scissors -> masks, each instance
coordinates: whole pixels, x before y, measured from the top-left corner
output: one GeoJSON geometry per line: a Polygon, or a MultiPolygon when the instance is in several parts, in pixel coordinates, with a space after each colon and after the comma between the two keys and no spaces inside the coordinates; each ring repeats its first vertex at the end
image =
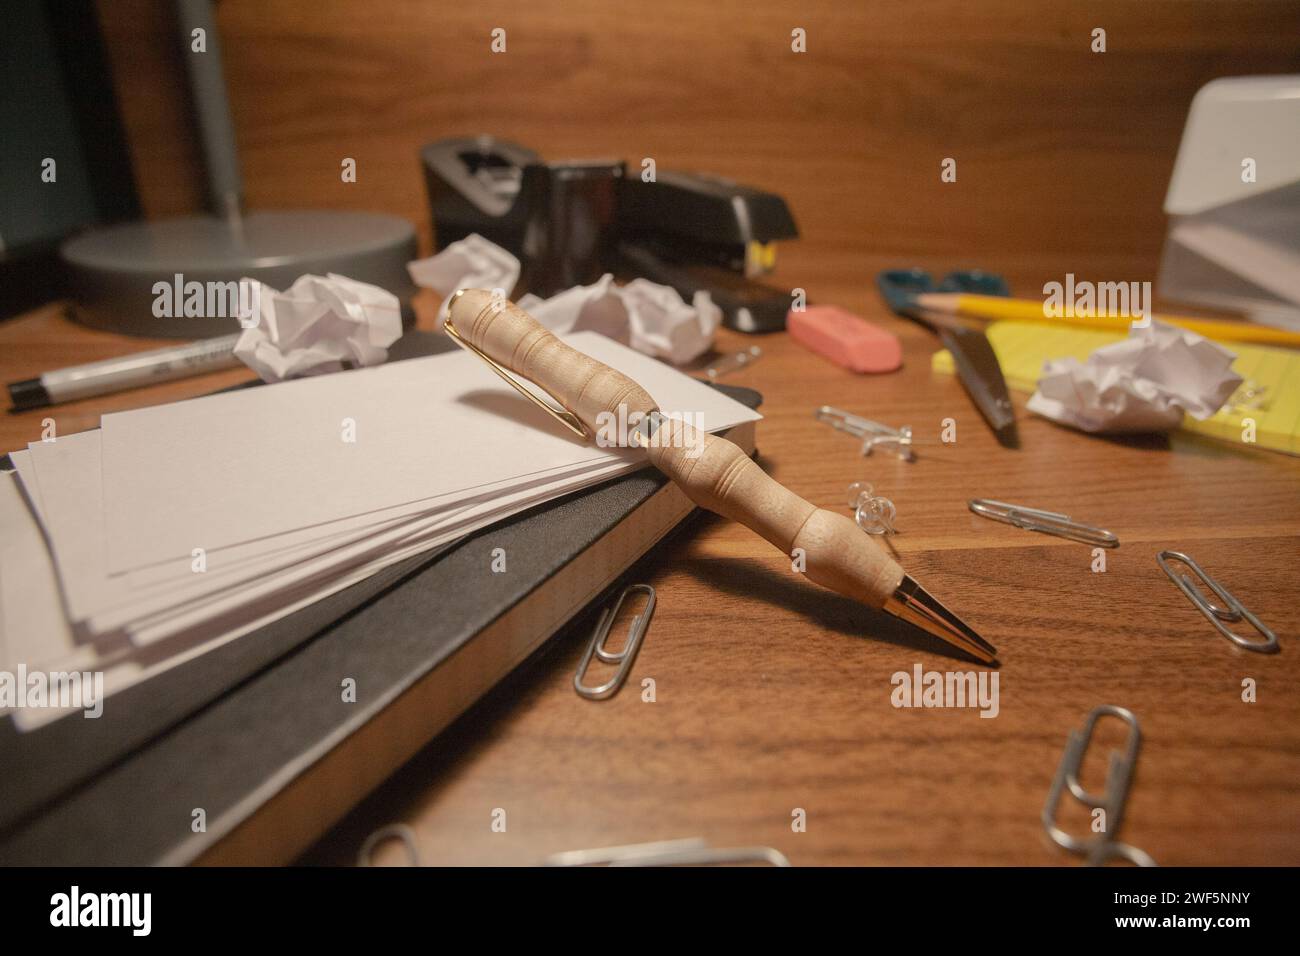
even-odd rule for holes
{"type": "Polygon", "coordinates": [[[936,285],[928,272],[914,268],[881,271],[876,279],[884,300],[896,314],[917,322],[938,334],[943,345],[952,354],[959,379],[1000,443],[1006,448],[1019,448],[1019,441],[1013,407],[997,357],[984,333],[953,318],[925,309],[915,302],[918,295],[931,292],[954,292],[998,296],[1010,296],[1009,286],[1001,276],[979,270],[952,271],[936,285]]]}

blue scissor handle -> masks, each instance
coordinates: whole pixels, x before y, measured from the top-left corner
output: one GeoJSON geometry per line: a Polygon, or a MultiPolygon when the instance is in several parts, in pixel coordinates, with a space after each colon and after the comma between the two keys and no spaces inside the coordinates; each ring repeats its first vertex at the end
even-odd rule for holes
{"type": "Polygon", "coordinates": [[[939,285],[937,291],[1007,297],[1011,296],[1009,287],[1002,275],[975,269],[950,272],[939,285]]]}

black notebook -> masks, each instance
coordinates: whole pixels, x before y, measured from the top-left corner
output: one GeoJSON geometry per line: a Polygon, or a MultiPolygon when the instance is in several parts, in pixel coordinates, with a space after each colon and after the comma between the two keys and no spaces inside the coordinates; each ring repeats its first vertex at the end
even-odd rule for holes
{"type": "MultiPolygon", "coordinates": [[[[659,473],[646,469],[518,514],[439,551],[410,558],[261,629],[121,692],[110,700],[115,719],[88,721],[71,716],[22,735],[0,720],[0,864],[278,863],[291,860],[436,734],[586,608],[604,597],[624,572],[693,510],[688,498],[659,473]],[[484,575],[496,548],[506,549],[507,572],[484,575]],[[354,681],[355,702],[344,701],[344,681],[354,681]]],[[[752,453],[755,430],[751,422],[731,430],[729,437],[752,453]]],[[[751,390],[716,386],[752,408],[761,398],[751,390]]]]}

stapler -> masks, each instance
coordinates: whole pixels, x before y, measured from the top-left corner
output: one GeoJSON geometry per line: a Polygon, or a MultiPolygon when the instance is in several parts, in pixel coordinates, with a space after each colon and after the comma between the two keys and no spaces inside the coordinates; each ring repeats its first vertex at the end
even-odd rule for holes
{"type": "Polygon", "coordinates": [[[697,289],[705,289],[722,309],[726,325],[748,333],[782,331],[791,302],[790,294],[753,281],[775,267],[776,241],[797,238],[799,232],[783,198],[717,176],[664,171],[649,183],[637,176],[622,180],[615,260],[627,271],[673,287],[688,300],[697,289]]]}
{"type": "Polygon", "coordinates": [[[782,330],[790,303],[790,294],[753,281],[773,269],[776,241],[798,237],[798,231],[782,197],[711,175],[661,171],[650,181],[629,173],[620,160],[546,161],[524,146],[486,136],[440,140],[421,150],[438,250],[474,232],[509,250],[521,260],[521,284],[513,294],[528,292],[544,297],[575,285],[590,283],[606,271],[629,277],[642,277],[673,287],[688,300],[700,289],[708,292],[730,328],[752,333],[782,330]]]}

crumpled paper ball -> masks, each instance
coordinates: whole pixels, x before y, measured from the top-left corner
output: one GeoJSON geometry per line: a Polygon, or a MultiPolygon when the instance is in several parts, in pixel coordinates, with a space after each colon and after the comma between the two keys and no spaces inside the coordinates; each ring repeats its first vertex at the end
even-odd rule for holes
{"type": "Polygon", "coordinates": [[[434,290],[444,298],[437,320],[440,327],[444,318],[447,299],[459,289],[466,288],[495,290],[500,288],[504,297],[509,297],[519,278],[521,267],[518,258],[508,251],[477,234],[473,233],[461,240],[451,243],[443,250],[433,256],[409,262],[406,269],[417,286],[434,290]]]}
{"type": "MultiPolygon", "coordinates": [[[[723,314],[707,292],[700,290],[688,304],[674,289],[639,278],[620,288],[608,273],[591,285],[571,287],[544,300],[529,293],[516,303],[554,333],[593,330],[644,353],[681,366],[710,349],[723,314]]],[[[521,264],[514,255],[475,233],[431,257],[409,263],[407,268],[417,285],[433,289],[445,298],[438,318],[441,323],[447,299],[460,288],[500,289],[508,296],[519,278],[521,264]]]]}
{"type": "Polygon", "coordinates": [[[234,354],[267,382],[337,371],[349,366],[368,366],[382,363],[387,357],[387,348],[403,334],[399,298],[384,289],[332,273],[326,276],[304,275],[283,293],[255,280],[241,280],[251,284],[259,318],[257,325],[245,329],[235,344],[234,354]]]}
{"type": "Polygon", "coordinates": [[[722,319],[722,313],[707,291],[697,289],[689,305],[674,288],[657,284],[645,279],[635,279],[621,289],[621,295],[627,310],[631,327],[631,346],[639,351],[665,359],[677,365],[685,364],[707,351],[711,347],[722,319]]]}
{"type": "Polygon", "coordinates": [[[626,307],[611,274],[605,274],[599,281],[587,286],[576,286],[545,299],[529,294],[519,299],[517,304],[535,318],[543,326],[554,332],[595,331],[624,344],[630,344],[630,326],[626,307]]]}
{"type": "Polygon", "coordinates": [[[1072,358],[1046,361],[1037,390],[1028,402],[1029,411],[1089,433],[1128,433],[1172,430],[1180,426],[1185,412],[1202,421],[1214,415],[1239,387],[1243,378],[1230,370],[1236,355],[1196,333],[1154,321],[1148,328],[1131,330],[1129,339],[1096,349],[1083,364],[1072,358]]]}
{"type": "Polygon", "coordinates": [[[521,298],[518,304],[551,331],[559,333],[589,330],[597,331],[646,354],[681,366],[710,349],[721,320],[721,310],[702,289],[688,305],[673,288],[637,278],[622,288],[615,284],[611,274],[606,274],[592,285],[571,288],[544,300],[530,295],[521,298]]]}

